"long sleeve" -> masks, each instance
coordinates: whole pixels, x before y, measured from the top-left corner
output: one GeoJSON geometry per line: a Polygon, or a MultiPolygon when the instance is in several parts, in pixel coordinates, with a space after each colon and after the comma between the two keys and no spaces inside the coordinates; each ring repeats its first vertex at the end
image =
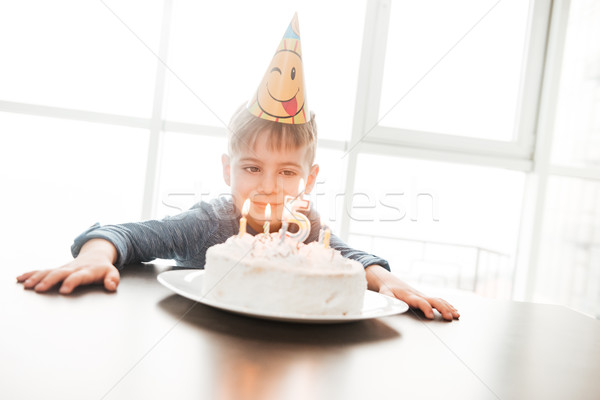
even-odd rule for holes
{"type": "Polygon", "coordinates": [[[118,255],[116,266],[121,269],[126,264],[151,261],[157,258],[175,259],[179,265],[200,268],[204,266],[206,249],[214,244],[223,242],[237,231],[238,225],[235,209],[230,201],[220,199],[209,203],[199,203],[191,209],[174,217],[168,217],[162,220],[153,220],[135,223],[102,226],[96,224],[78,236],[75,240],[71,250],[74,257],[78,255],[84,243],[93,238],[101,238],[109,241],[116,247],[118,255]]]}

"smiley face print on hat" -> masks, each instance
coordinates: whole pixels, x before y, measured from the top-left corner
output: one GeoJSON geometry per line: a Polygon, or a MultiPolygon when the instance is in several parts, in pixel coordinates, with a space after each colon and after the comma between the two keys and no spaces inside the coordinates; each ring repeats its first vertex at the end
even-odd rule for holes
{"type": "Polygon", "coordinates": [[[248,110],[257,117],[282,123],[295,124],[302,124],[307,122],[311,117],[306,105],[303,64],[298,19],[295,14],[285,33],[255,94],[247,106],[248,110]]]}

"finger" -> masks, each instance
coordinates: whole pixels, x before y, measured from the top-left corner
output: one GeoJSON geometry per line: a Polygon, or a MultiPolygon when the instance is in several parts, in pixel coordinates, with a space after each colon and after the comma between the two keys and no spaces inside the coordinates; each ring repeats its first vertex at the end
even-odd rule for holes
{"type": "Polygon", "coordinates": [[[51,270],[44,270],[40,271],[36,271],[28,278],[24,281],[24,288],[29,289],[30,289],[36,286],[50,271],[51,270]]]}
{"type": "Polygon", "coordinates": [[[116,289],[120,281],[120,276],[119,271],[115,268],[109,271],[106,275],[104,279],[104,285],[107,290],[112,291],[116,291],[116,289]]]}
{"type": "Polygon", "coordinates": [[[443,318],[446,320],[452,321],[453,317],[452,312],[448,303],[441,299],[435,298],[431,298],[430,297],[429,302],[434,307],[441,313],[443,318]]]}
{"type": "Polygon", "coordinates": [[[97,272],[90,268],[79,270],[69,275],[64,281],[59,290],[60,294],[69,294],[77,287],[81,285],[89,284],[97,282],[102,280],[102,275],[97,276],[97,272]]]}
{"type": "Polygon", "coordinates": [[[459,319],[460,317],[460,313],[454,307],[450,306],[450,311],[454,319],[459,319]]]}
{"type": "Polygon", "coordinates": [[[415,298],[413,302],[413,307],[416,307],[422,311],[428,319],[432,319],[434,318],[434,314],[433,309],[431,305],[425,298],[418,296],[414,296],[415,298]]]}
{"type": "Polygon", "coordinates": [[[451,312],[454,319],[458,319],[460,318],[460,314],[457,309],[450,305],[451,309],[451,312]]]}
{"type": "Polygon", "coordinates": [[[458,319],[460,318],[460,314],[456,308],[453,305],[442,299],[449,308],[452,315],[454,319],[458,319]]]}
{"type": "Polygon", "coordinates": [[[56,269],[49,272],[34,288],[36,292],[43,292],[48,290],[54,286],[59,282],[64,280],[69,275],[75,271],[69,267],[69,269],[61,268],[60,269],[56,269]]]}
{"type": "Polygon", "coordinates": [[[33,271],[27,272],[20,275],[16,278],[17,280],[17,282],[22,282],[26,280],[30,277],[35,273],[39,271],[35,270],[33,271]]]}

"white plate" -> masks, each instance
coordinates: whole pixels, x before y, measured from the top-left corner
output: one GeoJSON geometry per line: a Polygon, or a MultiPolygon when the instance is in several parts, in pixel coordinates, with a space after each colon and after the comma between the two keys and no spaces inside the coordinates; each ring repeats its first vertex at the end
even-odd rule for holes
{"type": "Polygon", "coordinates": [[[175,270],[163,272],[157,276],[158,281],[167,288],[182,296],[209,306],[235,313],[265,319],[291,322],[308,323],[341,323],[389,316],[406,312],[409,308],[407,304],[400,300],[371,291],[366,291],[362,310],[360,314],[343,316],[339,315],[311,315],[303,314],[266,312],[222,303],[214,300],[205,298],[201,295],[202,281],[204,270],[175,270]]]}

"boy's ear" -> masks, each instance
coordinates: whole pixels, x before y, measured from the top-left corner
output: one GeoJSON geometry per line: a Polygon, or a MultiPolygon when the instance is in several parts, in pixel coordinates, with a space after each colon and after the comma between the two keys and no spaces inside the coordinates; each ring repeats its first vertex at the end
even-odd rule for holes
{"type": "Polygon", "coordinates": [[[317,177],[319,172],[319,166],[318,164],[314,164],[311,168],[308,176],[305,189],[305,194],[309,194],[315,186],[317,177]]]}
{"type": "Polygon", "coordinates": [[[230,185],[230,159],[229,155],[225,154],[222,154],[221,161],[222,159],[223,177],[225,182],[229,187],[230,185]]]}

